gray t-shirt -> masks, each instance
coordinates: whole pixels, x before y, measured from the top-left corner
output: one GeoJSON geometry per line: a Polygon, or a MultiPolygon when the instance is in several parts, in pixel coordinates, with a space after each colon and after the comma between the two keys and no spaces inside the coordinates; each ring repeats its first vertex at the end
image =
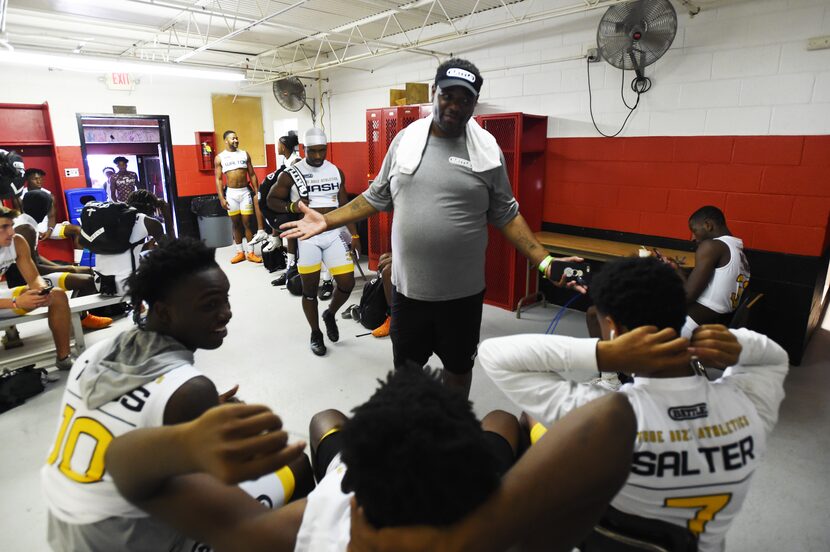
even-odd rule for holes
{"type": "Polygon", "coordinates": [[[392,228],[392,246],[393,250],[392,279],[399,292],[409,298],[427,301],[451,300],[478,294],[485,288],[485,252],[488,239],[487,222],[501,228],[518,215],[519,207],[512,192],[503,155],[501,167],[477,174],[471,171],[465,136],[454,138],[442,138],[430,135],[419,166],[413,175],[400,173],[395,162],[395,155],[403,130],[391,144],[378,175],[363,197],[376,209],[386,211],[394,209],[392,228]]]}

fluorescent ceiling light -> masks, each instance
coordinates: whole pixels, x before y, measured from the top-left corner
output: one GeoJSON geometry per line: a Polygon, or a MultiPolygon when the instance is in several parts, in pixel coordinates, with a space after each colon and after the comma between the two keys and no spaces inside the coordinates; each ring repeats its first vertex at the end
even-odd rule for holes
{"type": "Polygon", "coordinates": [[[94,58],[83,56],[62,56],[21,51],[7,52],[0,51],[0,63],[9,63],[35,66],[52,67],[72,71],[96,73],[106,73],[115,72],[164,75],[185,78],[193,78],[228,81],[242,81],[246,79],[244,73],[240,72],[184,67],[158,63],[142,63],[102,58],[94,58]]]}

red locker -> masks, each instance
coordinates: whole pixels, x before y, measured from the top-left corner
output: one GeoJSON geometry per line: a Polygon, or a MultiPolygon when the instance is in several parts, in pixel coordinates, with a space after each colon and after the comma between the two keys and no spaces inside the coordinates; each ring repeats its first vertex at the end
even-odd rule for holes
{"type": "MultiPolygon", "coordinates": [[[[547,124],[547,117],[515,113],[476,116],[476,120],[483,128],[495,136],[504,155],[509,179],[522,214],[533,232],[541,231],[547,124]]],[[[526,260],[497,229],[490,227],[485,269],[487,290],[485,296],[485,303],[512,311],[516,309],[518,301],[525,295],[525,285],[527,270],[526,260]]],[[[538,279],[531,274],[531,294],[537,290],[538,279]]]]}
{"type": "MultiPolygon", "coordinates": [[[[367,143],[369,163],[369,181],[375,178],[390,145],[398,132],[422,116],[421,106],[416,105],[367,110],[366,116],[367,134],[367,143]],[[380,119],[379,125],[375,123],[380,119]]],[[[369,266],[370,270],[376,270],[378,260],[380,255],[391,250],[391,228],[393,216],[391,212],[384,212],[371,217],[367,220],[368,228],[368,246],[369,266]]]]}
{"type": "Polygon", "coordinates": [[[382,144],[381,135],[381,127],[382,109],[366,109],[366,138],[368,158],[368,172],[367,177],[369,181],[374,179],[381,165],[385,152],[385,148],[382,144]]]}

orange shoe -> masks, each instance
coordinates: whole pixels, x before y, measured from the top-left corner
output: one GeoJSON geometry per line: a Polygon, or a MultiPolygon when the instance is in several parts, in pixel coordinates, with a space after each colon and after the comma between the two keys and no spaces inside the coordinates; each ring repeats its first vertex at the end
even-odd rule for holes
{"type": "Polygon", "coordinates": [[[236,253],[234,257],[232,257],[230,261],[232,264],[236,264],[245,260],[246,256],[245,256],[244,252],[240,251],[236,253]]]}
{"type": "Polygon", "coordinates": [[[391,317],[387,315],[386,319],[382,325],[375,329],[371,332],[373,336],[379,338],[388,336],[390,332],[391,321],[391,317]]]}
{"type": "Polygon", "coordinates": [[[252,252],[248,252],[250,253],[247,253],[246,257],[249,262],[257,263],[261,263],[263,262],[262,258],[258,256],[254,253],[252,252]]]}
{"type": "Polygon", "coordinates": [[[108,317],[101,317],[93,315],[88,313],[81,321],[81,324],[84,329],[88,329],[92,330],[101,329],[108,327],[113,323],[113,319],[108,317]]]}

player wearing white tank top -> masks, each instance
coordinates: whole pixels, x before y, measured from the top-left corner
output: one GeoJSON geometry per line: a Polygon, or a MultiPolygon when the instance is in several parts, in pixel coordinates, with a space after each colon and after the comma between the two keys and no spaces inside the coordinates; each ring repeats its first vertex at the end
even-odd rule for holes
{"type": "MultiPolygon", "coordinates": [[[[311,329],[310,346],[313,353],[321,357],[327,352],[318,318],[318,289],[321,267],[323,261],[334,278],[336,284],[329,308],[322,313],[329,341],[335,342],[340,339],[335,317],[336,313],[348,298],[354,286],[354,268],[351,252],[360,249],[360,241],[354,224],[350,223],[345,228],[340,227],[299,242],[297,267],[302,279],[303,310],[311,329]]],[[[321,129],[311,128],[305,134],[305,158],[283,171],[269,194],[269,207],[280,213],[300,213],[298,206],[302,203],[322,213],[330,212],[349,201],[345,188],[345,178],[341,170],[327,160],[327,137],[321,129]]]]}
{"type": "Polygon", "coordinates": [[[56,350],[56,367],[62,370],[68,370],[73,362],[70,353],[70,316],[68,298],[62,289],[50,289],[45,281],[39,274],[27,241],[21,236],[15,234],[14,220],[19,213],[0,204],[0,276],[4,276],[12,265],[16,266],[26,285],[0,289],[0,318],[9,318],[22,315],[39,307],[48,307],[48,319],[56,350]]]}
{"type": "Polygon", "coordinates": [[[225,150],[216,155],[214,162],[216,189],[221,206],[228,211],[233,227],[233,238],[237,252],[230,262],[234,264],[247,260],[256,263],[261,263],[262,259],[255,254],[252,246],[256,243],[267,239],[261,213],[257,202],[253,200],[257,193],[259,185],[249,154],[239,148],[239,138],[233,130],[226,130],[223,135],[226,146],[225,150]],[[255,237],[253,231],[254,222],[258,230],[255,237]],[[227,186],[223,187],[223,176],[227,182],[227,186]]]}
{"type": "Polygon", "coordinates": [[[695,266],[687,278],[682,271],[677,271],[684,278],[688,309],[688,316],[681,332],[684,337],[689,337],[698,325],[715,323],[728,324],[731,316],[739,304],[742,294],[749,284],[750,278],[749,264],[744,253],[742,240],[731,235],[722,211],[715,206],[704,206],[693,213],[689,219],[689,226],[693,240],[697,245],[695,256],[695,266]]]}
{"type": "Polygon", "coordinates": [[[692,337],[690,351],[686,338],[675,338],[685,316],[683,285],[673,270],[656,260],[632,258],[607,264],[593,280],[591,294],[598,311],[603,340],[541,335],[520,335],[486,340],[480,347],[479,358],[485,371],[510,399],[544,425],[552,424],[569,411],[613,391],[599,384],[583,383],[599,371],[631,374],[635,379],[618,390],[629,399],[638,422],[630,477],[610,505],[625,515],[666,522],[686,529],[697,539],[699,552],[723,551],[727,529],[741,509],[753,475],[765,451],[767,438],[777,421],[788,364],[787,353],[771,339],[745,329],[730,331],[719,325],[700,326],[692,337]],[[661,366],[649,367],[651,360],[637,349],[647,341],[664,342],[667,349],[675,348],[677,357],[661,366]],[[689,367],[690,354],[696,354],[705,364],[725,370],[722,377],[712,382],[689,367]],[[615,351],[622,351],[623,364],[609,362],[615,351]],[[714,347],[726,352],[712,357],[709,350],[714,347]]]}

